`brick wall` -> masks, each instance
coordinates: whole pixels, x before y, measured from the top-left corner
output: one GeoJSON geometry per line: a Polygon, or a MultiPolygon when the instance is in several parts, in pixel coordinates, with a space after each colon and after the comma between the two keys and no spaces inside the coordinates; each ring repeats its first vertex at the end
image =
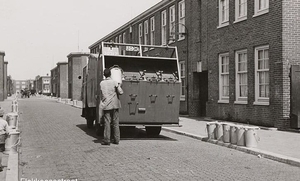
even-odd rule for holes
{"type": "Polygon", "coordinates": [[[203,66],[208,69],[209,91],[209,96],[207,106],[207,115],[211,117],[226,119],[241,122],[248,122],[254,124],[269,126],[274,126],[277,118],[282,118],[282,52],[281,54],[282,43],[281,12],[281,1],[270,1],[270,7],[268,13],[260,16],[254,17],[254,5],[253,1],[248,1],[247,20],[235,23],[235,6],[234,1],[230,1],[229,10],[229,25],[218,29],[219,22],[218,1],[202,1],[201,8],[201,60],[204,60],[203,66]],[[258,105],[254,105],[255,95],[254,76],[254,57],[255,47],[269,44],[270,71],[270,105],[266,106],[258,105]],[[248,102],[246,105],[234,104],[235,98],[235,50],[247,49],[248,69],[248,102]],[[219,54],[229,52],[229,103],[222,104],[218,103],[219,97],[219,54]]]}
{"type": "Polygon", "coordinates": [[[283,108],[282,117],[286,119],[277,120],[276,125],[278,127],[289,127],[290,105],[290,86],[289,69],[289,65],[300,65],[300,18],[299,20],[300,14],[300,0],[283,0],[282,3],[283,15],[282,20],[283,18],[282,27],[282,47],[283,55],[282,60],[283,64],[282,68],[283,76],[282,80],[283,86],[283,92],[282,96],[283,102],[283,108]]]}
{"type": "Polygon", "coordinates": [[[59,70],[59,78],[58,83],[59,81],[59,96],[62,98],[68,98],[68,64],[66,63],[64,64],[59,64],[58,68],[59,70]]]}

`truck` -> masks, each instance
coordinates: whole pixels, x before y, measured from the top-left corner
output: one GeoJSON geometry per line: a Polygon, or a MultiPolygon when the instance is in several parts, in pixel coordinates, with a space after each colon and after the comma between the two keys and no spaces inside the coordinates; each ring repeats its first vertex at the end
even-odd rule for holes
{"type": "Polygon", "coordinates": [[[86,120],[87,127],[91,128],[95,127],[98,134],[103,131],[102,118],[99,117],[99,106],[101,95],[100,86],[100,82],[104,79],[103,72],[105,68],[112,68],[117,67],[122,70],[121,80],[122,80],[121,86],[124,92],[120,97],[121,105],[121,109],[119,110],[120,126],[126,126],[130,127],[141,126],[145,128],[147,135],[156,136],[160,134],[162,126],[179,126],[179,114],[181,83],[181,77],[179,65],[177,47],[173,46],[165,46],[147,45],[105,42],[101,42],[99,54],[90,54],[87,65],[83,68],[82,85],[82,115],[86,120]]]}

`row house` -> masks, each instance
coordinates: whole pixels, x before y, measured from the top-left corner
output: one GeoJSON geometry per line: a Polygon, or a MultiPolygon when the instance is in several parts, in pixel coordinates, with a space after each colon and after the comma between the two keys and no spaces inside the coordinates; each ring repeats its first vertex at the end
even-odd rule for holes
{"type": "Polygon", "coordinates": [[[5,53],[6,52],[0,51],[0,101],[4,101],[7,97],[8,92],[7,91],[7,68],[8,62],[4,61],[5,53]]]}
{"type": "Polygon", "coordinates": [[[89,46],[90,53],[99,53],[101,41],[107,41],[139,44],[162,45],[173,45],[178,47],[182,82],[180,113],[192,116],[205,116],[239,122],[282,128],[300,128],[300,98],[298,89],[300,84],[299,79],[293,77],[299,77],[300,53],[300,0],[284,0],[280,1],[258,0],[218,0],[214,1],[206,0],[202,1],[190,0],[163,0],[142,13],[114,31],[89,46]]]}
{"type": "Polygon", "coordinates": [[[56,67],[51,70],[51,92],[54,97],[67,98],[68,98],[68,63],[66,62],[58,62],[56,67]]]}
{"type": "Polygon", "coordinates": [[[36,79],[36,89],[37,93],[45,95],[49,95],[51,94],[50,87],[50,77],[48,74],[45,76],[37,76],[36,79]]]}
{"type": "Polygon", "coordinates": [[[14,89],[16,94],[20,94],[21,92],[21,90],[28,89],[29,91],[29,84],[28,80],[15,80],[13,81],[14,89]]]}
{"type": "Polygon", "coordinates": [[[67,56],[68,60],[67,65],[68,66],[67,73],[68,74],[67,79],[68,86],[65,90],[69,91],[68,92],[68,98],[72,100],[81,100],[81,95],[82,79],[78,78],[83,76],[83,67],[87,65],[89,53],[79,52],[72,52],[67,56]]]}

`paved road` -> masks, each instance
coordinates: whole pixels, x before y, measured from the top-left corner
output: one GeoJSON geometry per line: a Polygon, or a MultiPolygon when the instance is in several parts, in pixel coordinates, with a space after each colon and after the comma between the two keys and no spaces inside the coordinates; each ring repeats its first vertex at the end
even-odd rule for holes
{"type": "Polygon", "coordinates": [[[203,142],[187,137],[167,132],[162,132],[160,138],[147,138],[143,130],[136,130],[134,134],[126,134],[122,133],[120,145],[101,146],[99,137],[96,136],[93,130],[86,129],[85,120],[80,117],[81,110],[64,104],[56,103],[55,101],[36,98],[19,99],[20,121],[20,127],[22,140],[20,162],[21,177],[29,179],[75,179],[82,181],[146,180],[159,180],[163,181],[170,180],[262,180],[298,180],[300,177],[300,168],[261,158],[234,150],[203,142]]]}

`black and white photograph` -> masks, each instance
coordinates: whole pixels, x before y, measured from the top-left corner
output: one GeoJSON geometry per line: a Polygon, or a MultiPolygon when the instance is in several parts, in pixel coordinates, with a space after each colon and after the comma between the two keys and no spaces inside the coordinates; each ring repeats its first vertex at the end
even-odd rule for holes
{"type": "Polygon", "coordinates": [[[54,0],[50,1],[32,0],[0,0],[0,181],[268,181],[300,181],[300,0],[84,0],[54,0]]]}

